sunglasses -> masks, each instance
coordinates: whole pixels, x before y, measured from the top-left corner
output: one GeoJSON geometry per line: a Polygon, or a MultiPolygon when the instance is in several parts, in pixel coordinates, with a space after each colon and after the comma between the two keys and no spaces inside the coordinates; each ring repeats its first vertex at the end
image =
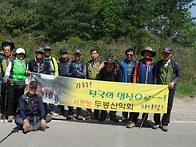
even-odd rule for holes
{"type": "Polygon", "coordinates": [[[16,54],[19,55],[26,55],[23,53],[18,53],[20,54],[16,54]]]}
{"type": "Polygon", "coordinates": [[[128,56],[133,56],[133,54],[125,54],[128,56]]]}
{"type": "Polygon", "coordinates": [[[45,54],[42,52],[35,52],[38,54],[45,54]]]}

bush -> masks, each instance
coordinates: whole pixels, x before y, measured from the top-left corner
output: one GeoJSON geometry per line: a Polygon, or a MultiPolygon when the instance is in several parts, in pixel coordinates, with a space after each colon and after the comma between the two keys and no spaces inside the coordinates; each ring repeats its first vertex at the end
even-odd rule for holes
{"type": "Polygon", "coordinates": [[[177,85],[176,92],[176,96],[181,98],[185,96],[195,97],[196,95],[196,81],[192,81],[194,82],[179,82],[177,85]]]}

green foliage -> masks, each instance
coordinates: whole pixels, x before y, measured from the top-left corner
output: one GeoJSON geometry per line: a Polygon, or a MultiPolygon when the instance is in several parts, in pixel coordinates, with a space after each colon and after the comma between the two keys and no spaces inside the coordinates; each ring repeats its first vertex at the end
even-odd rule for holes
{"type": "Polygon", "coordinates": [[[186,83],[182,82],[179,82],[176,89],[176,93],[177,97],[182,97],[186,96],[195,97],[196,95],[196,81],[192,81],[194,82],[184,82],[186,83]]]}

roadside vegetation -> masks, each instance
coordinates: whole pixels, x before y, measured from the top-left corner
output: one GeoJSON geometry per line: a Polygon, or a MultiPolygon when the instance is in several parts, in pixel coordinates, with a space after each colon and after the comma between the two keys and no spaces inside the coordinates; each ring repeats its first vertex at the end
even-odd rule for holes
{"type": "Polygon", "coordinates": [[[157,55],[153,60],[156,62],[162,58],[161,52],[164,47],[169,46],[173,49],[173,59],[177,61],[180,66],[181,76],[176,91],[177,97],[182,97],[187,96],[196,97],[196,27],[195,18],[191,17],[189,10],[190,7],[196,7],[192,0],[177,0],[173,1],[169,0],[138,0],[130,0],[126,1],[122,0],[82,0],[74,0],[70,1],[60,0],[56,1],[52,0],[1,0],[0,5],[0,42],[6,39],[12,40],[15,44],[16,49],[20,47],[24,48],[26,50],[27,54],[26,60],[28,61],[34,57],[34,50],[39,46],[50,46],[52,49],[52,55],[58,59],[59,57],[59,50],[62,48],[66,48],[69,52],[69,58],[73,59],[73,53],[75,49],[81,49],[82,53],[82,61],[87,61],[90,59],[89,52],[93,47],[99,50],[100,60],[104,61],[108,57],[114,57],[118,63],[124,59],[124,51],[128,48],[132,47],[135,51],[134,59],[137,60],[141,58],[140,52],[146,47],[150,46],[156,51],[157,55]]]}

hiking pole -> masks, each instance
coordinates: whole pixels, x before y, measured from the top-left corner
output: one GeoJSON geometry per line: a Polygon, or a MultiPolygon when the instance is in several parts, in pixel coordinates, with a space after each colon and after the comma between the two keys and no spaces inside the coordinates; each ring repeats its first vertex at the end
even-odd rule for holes
{"type": "Polygon", "coordinates": [[[149,113],[146,113],[144,117],[143,119],[142,117],[142,120],[140,124],[139,128],[141,128],[147,115],[149,113]]]}
{"type": "Polygon", "coordinates": [[[6,139],[12,134],[20,131],[16,130],[12,129],[14,130],[11,130],[11,131],[7,136],[3,138],[0,142],[1,143],[6,139]]]}

